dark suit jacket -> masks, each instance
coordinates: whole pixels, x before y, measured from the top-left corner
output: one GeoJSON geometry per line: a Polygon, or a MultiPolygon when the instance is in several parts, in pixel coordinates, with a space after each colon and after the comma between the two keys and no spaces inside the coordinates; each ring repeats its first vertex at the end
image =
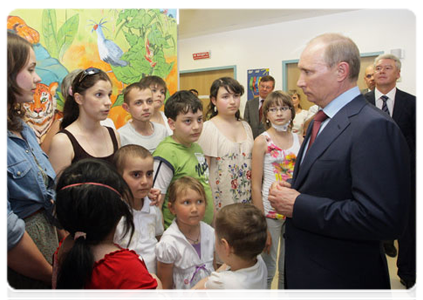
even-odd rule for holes
{"type": "MultiPolygon", "coordinates": [[[[407,144],[397,125],[384,113],[370,104],[360,95],[345,106],[332,118],[317,138],[300,164],[306,142],[302,145],[294,171],[292,187],[302,193],[297,198],[294,206],[293,217],[286,220],[286,260],[286,287],[291,289],[390,289],[390,281],[386,259],[380,241],[398,238],[405,225],[404,215],[409,197],[408,156],[407,144]]],[[[305,141],[309,138],[312,126],[310,124],[305,141]]]]}
{"type": "MultiPolygon", "coordinates": [[[[395,96],[395,102],[392,117],[399,127],[407,142],[410,153],[411,170],[413,179],[412,186],[415,188],[419,186],[419,163],[416,156],[420,154],[420,98],[417,97],[397,89],[395,96]]],[[[365,97],[371,104],[375,105],[375,91],[373,90],[365,95],[365,97]]]]}
{"type": "Polygon", "coordinates": [[[248,122],[252,130],[254,139],[263,132],[265,131],[265,128],[263,123],[259,122],[259,97],[255,98],[247,101],[245,107],[244,114],[244,118],[246,122],[248,122]]]}

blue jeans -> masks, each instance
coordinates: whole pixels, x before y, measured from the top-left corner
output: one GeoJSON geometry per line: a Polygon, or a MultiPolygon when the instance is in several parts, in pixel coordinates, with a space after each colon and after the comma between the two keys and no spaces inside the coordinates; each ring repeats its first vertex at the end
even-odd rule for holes
{"type": "Polygon", "coordinates": [[[264,261],[266,265],[268,273],[267,284],[267,288],[270,289],[274,277],[276,272],[276,264],[278,253],[278,244],[279,247],[278,274],[278,289],[284,289],[284,261],[285,245],[283,235],[285,231],[285,220],[281,220],[266,218],[268,229],[272,238],[272,242],[270,250],[270,254],[264,253],[261,254],[264,261]]]}

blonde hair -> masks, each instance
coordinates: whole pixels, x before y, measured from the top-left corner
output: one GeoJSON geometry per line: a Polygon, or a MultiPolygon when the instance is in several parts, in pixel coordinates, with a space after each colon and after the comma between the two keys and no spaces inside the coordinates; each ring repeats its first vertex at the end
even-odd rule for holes
{"type": "Polygon", "coordinates": [[[179,178],[170,184],[168,191],[168,203],[171,204],[175,203],[177,198],[181,196],[184,192],[185,194],[187,189],[190,189],[198,193],[202,198],[205,202],[206,206],[207,205],[206,196],[204,188],[202,184],[196,179],[192,177],[186,176],[184,176],[179,178]]]}

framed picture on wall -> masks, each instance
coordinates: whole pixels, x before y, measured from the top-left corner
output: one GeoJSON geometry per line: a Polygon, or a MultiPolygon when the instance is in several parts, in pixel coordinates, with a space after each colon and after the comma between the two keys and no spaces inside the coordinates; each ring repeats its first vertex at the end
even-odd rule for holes
{"type": "Polygon", "coordinates": [[[248,95],[247,99],[250,100],[258,96],[259,93],[258,88],[259,83],[260,79],[264,76],[269,75],[269,68],[263,68],[261,69],[253,69],[247,70],[248,88],[248,95]]]}

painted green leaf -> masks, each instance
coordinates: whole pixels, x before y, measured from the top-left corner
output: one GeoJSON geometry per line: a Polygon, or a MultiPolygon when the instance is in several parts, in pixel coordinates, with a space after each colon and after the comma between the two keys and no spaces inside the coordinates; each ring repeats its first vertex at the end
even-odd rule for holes
{"type": "Polygon", "coordinates": [[[111,108],[120,106],[122,105],[124,101],[124,97],[123,94],[119,94],[114,103],[112,106],[113,107],[111,108]]]}
{"type": "Polygon", "coordinates": [[[60,49],[60,55],[59,60],[61,60],[64,54],[68,49],[71,45],[74,40],[78,30],[79,24],[79,16],[80,15],[76,14],[66,21],[60,28],[57,35],[57,38],[60,49]]]}
{"type": "Polygon", "coordinates": [[[56,31],[56,13],[54,9],[45,9],[44,11],[43,9],[42,20],[42,34],[45,41],[45,46],[48,50],[49,48],[49,53],[51,57],[58,58],[59,48],[57,41],[56,31]]]}

